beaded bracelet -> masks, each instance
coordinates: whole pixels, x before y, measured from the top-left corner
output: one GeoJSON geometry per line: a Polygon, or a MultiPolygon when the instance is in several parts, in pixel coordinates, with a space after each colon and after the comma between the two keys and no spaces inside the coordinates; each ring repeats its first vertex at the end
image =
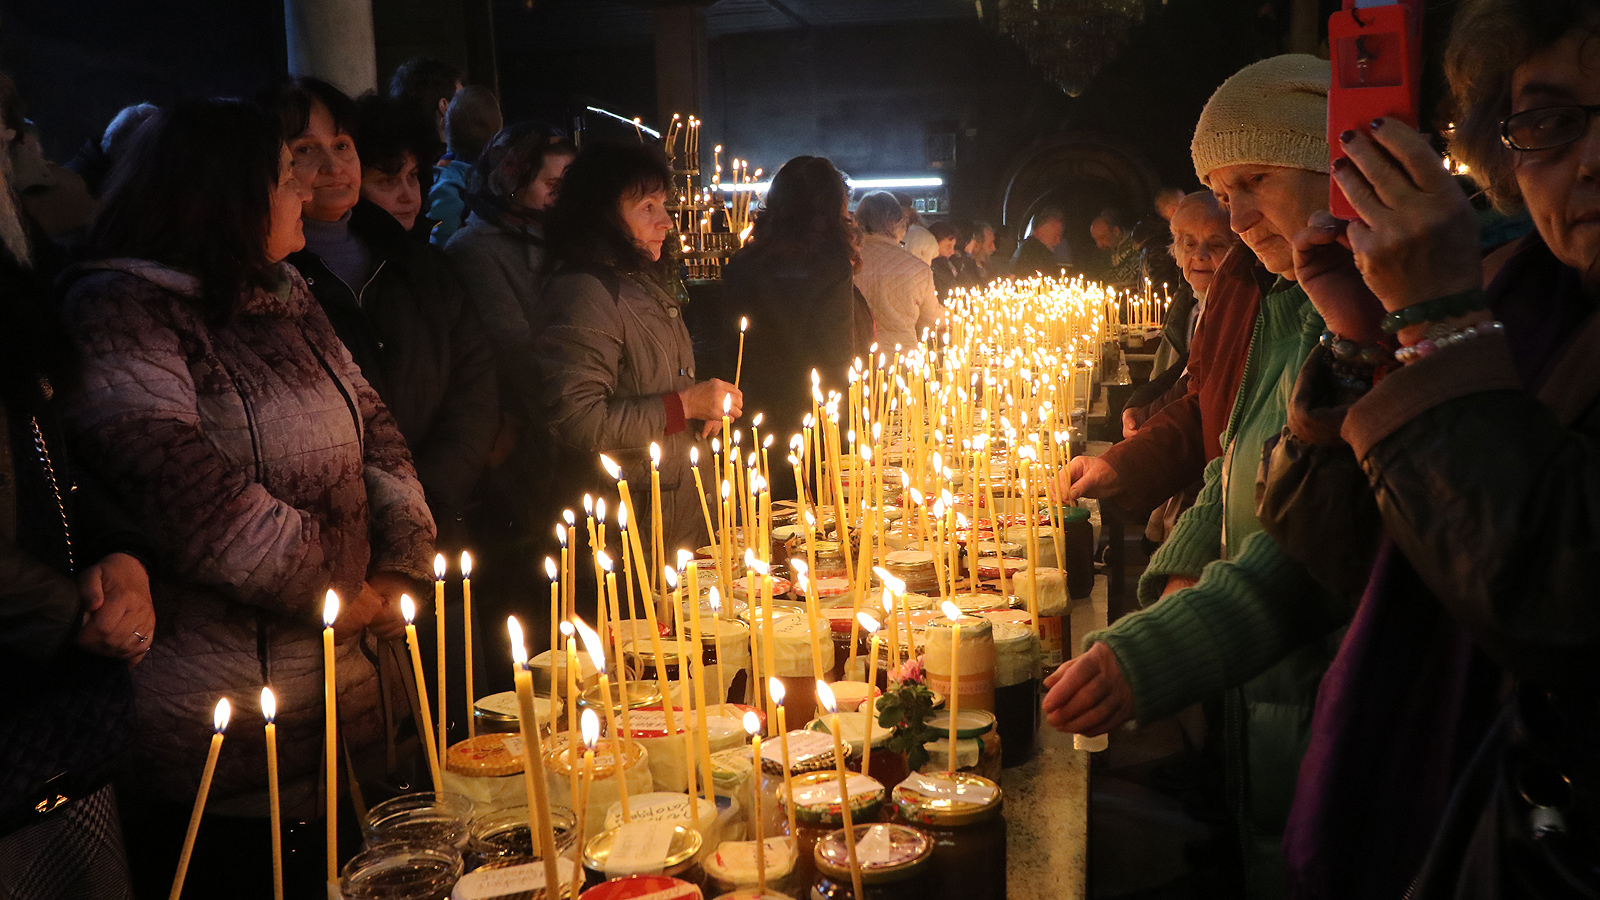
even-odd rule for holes
{"type": "Polygon", "coordinates": [[[1441,328],[1429,330],[1428,334],[1423,340],[1395,352],[1394,356],[1400,363],[1411,363],[1430,355],[1440,349],[1474,339],[1502,333],[1505,327],[1498,321],[1487,321],[1457,330],[1441,328]]]}
{"type": "Polygon", "coordinates": [[[1407,327],[1428,322],[1440,322],[1486,308],[1488,299],[1482,289],[1474,289],[1421,302],[1390,313],[1384,317],[1380,326],[1385,333],[1396,334],[1407,327]]]}
{"type": "Polygon", "coordinates": [[[1325,331],[1318,342],[1330,351],[1337,361],[1358,363],[1370,366],[1378,366],[1390,352],[1389,348],[1380,343],[1360,344],[1354,341],[1342,338],[1330,331],[1325,331]]]}

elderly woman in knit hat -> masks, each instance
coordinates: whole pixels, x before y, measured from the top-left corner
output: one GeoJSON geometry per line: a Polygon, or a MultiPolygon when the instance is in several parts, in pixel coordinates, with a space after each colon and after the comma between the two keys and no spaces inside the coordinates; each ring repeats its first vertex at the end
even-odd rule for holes
{"type": "MultiPolygon", "coordinates": [[[[1224,702],[1230,808],[1238,813],[1248,897],[1275,897],[1283,894],[1283,866],[1277,849],[1308,732],[1318,683],[1337,642],[1331,635],[1349,616],[1350,601],[1327,592],[1262,529],[1256,515],[1255,486],[1263,447],[1282,430],[1295,377],[1325,325],[1298,283],[1291,241],[1313,213],[1326,207],[1329,161],[1325,132],[1329,64],[1313,57],[1291,54],[1254,63],[1218,88],[1201,114],[1191,149],[1197,175],[1228,208],[1231,228],[1272,276],[1258,281],[1249,254],[1236,249],[1218,271],[1191,363],[1191,397],[1170,405],[1157,416],[1209,452],[1199,499],[1151,561],[1138,589],[1145,609],[1085,638],[1088,650],[1050,676],[1044,710],[1051,724],[1063,731],[1097,736],[1133,719],[1148,723],[1220,694],[1224,702]]],[[[1138,449],[1108,466],[1113,489],[1121,471],[1138,449]]],[[[1161,488],[1158,500],[1185,487],[1182,482],[1161,488]]],[[[1162,444],[1153,448],[1153,468],[1160,469],[1162,444]]]]}

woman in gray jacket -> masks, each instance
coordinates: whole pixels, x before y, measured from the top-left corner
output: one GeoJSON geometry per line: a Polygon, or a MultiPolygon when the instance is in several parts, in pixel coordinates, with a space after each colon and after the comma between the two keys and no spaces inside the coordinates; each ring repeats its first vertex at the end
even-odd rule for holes
{"type": "Polygon", "coordinates": [[[649,446],[661,445],[662,514],[666,555],[704,543],[706,536],[687,456],[697,431],[706,436],[719,425],[725,397],[735,418],[743,412],[740,390],[721,380],[696,381],[696,362],[679,303],[667,289],[661,249],[672,227],[666,207],[670,174],[655,151],[636,145],[586,147],[568,169],[549,221],[547,262],[552,274],[540,305],[543,326],[536,340],[536,357],[544,382],[543,418],[555,460],[550,470],[552,496],[567,504],[585,491],[609,494],[614,490],[597,457],[605,452],[622,465],[641,509],[631,511],[633,520],[648,527],[649,446]]]}

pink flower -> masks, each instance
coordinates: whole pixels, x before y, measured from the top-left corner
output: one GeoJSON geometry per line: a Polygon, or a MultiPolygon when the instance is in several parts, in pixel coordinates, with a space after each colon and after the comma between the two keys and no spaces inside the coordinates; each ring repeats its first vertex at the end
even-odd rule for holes
{"type": "Polygon", "coordinates": [[[911,658],[897,668],[892,677],[893,680],[899,683],[921,683],[923,678],[923,667],[921,658],[911,658]]]}

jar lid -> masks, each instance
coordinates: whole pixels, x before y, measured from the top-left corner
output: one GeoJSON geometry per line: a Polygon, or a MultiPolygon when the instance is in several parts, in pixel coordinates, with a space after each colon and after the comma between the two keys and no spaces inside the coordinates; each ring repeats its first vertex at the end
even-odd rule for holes
{"type": "Polygon", "coordinates": [[[808,547],[808,551],[818,556],[843,556],[843,545],[840,541],[820,540],[813,540],[808,547]]]}
{"type": "Polygon", "coordinates": [[[698,831],[678,824],[655,821],[641,821],[627,823],[596,835],[585,845],[583,855],[585,867],[609,878],[643,874],[675,875],[688,869],[701,849],[703,840],[698,831]]]}
{"type": "MultiPolygon", "coordinates": [[[[1009,604],[1006,599],[998,594],[982,593],[968,593],[954,595],[951,600],[965,615],[970,616],[992,609],[1008,608],[1009,604]]],[[[964,627],[970,623],[962,622],[964,627]]]]}
{"type": "MultiPolygon", "coordinates": [[[[596,743],[593,774],[596,779],[614,778],[618,762],[619,744],[624,771],[633,770],[645,761],[645,748],[635,741],[617,741],[610,737],[603,737],[596,743]]],[[[569,776],[574,765],[582,765],[583,751],[579,743],[575,753],[569,745],[569,734],[562,732],[551,736],[544,760],[545,769],[563,777],[569,776]]]]}
{"type": "MultiPolygon", "coordinates": [[[[644,666],[655,667],[657,660],[654,640],[647,639],[633,639],[624,645],[624,654],[633,656],[644,666]]],[[[667,666],[679,666],[685,655],[692,655],[689,642],[685,640],[679,640],[663,637],[660,646],[667,666]]],[[[630,683],[630,696],[632,692],[630,683]]]]}
{"type": "MultiPolygon", "coordinates": [[[[520,723],[520,706],[515,691],[505,691],[481,697],[474,703],[474,714],[482,720],[499,724],[514,725],[520,723]]],[[[540,723],[547,724],[555,720],[558,707],[548,698],[534,696],[533,703],[536,717],[540,723]]],[[[565,672],[564,660],[559,670],[565,672]]]]}
{"type": "Polygon", "coordinates": [[[964,772],[946,773],[935,775],[914,772],[893,790],[894,801],[902,816],[909,821],[929,825],[965,825],[984,821],[998,814],[1002,806],[1002,792],[998,784],[984,777],[964,772]]]}
{"type": "Polygon", "coordinates": [[[1009,556],[1001,558],[991,555],[979,556],[978,563],[978,571],[981,578],[998,578],[1003,564],[1007,580],[1013,579],[1021,572],[1025,571],[1029,565],[1027,560],[1019,557],[1009,556]]]}
{"type": "MultiPolygon", "coordinates": [[[[841,741],[851,755],[861,754],[869,719],[867,712],[838,712],[840,736],[841,741]]],[[[808,729],[830,735],[833,715],[824,715],[808,723],[808,729]]],[[[874,721],[872,729],[872,741],[874,747],[882,746],[892,733],[892,729],[878,726],[874,721]]]]}
{"type": "MultiPolygon", "coordinates": [[[[841,607],[826,607],[819,610],[820,616],[828,621],[829,628],[835,633],[850,633],[856,620],[856,610],[848,606],[841,607]]],[[[875,610],[861,609],[876,621],[882,622],[882,615],[875,610]]]]}
{"type": "Polygon", "coordinates": [[[445,848],[416,843],[387,843],[359,852],[342,868],[339,889],[340,896],[354,900],[378,900],[402,891],[416,891],[418,896],[437,896],[437,892],[448,888],[459,880],[464,864],[461,856],[445,848]]]}
{"type": "Polygon", "coordinates": [[[831,576],[811,579],[811,583],[816,596],[821,599],[827,599],[840,597],[850,592],[850,581],[844,577],[831,576]]]}
{"type": "MultiPolygon", "coordinates": [[[[1004,624],[1021,626],[1026,627],[1031,625],[1031,617],[1027,609],[998,609],[983,611],[978,615],[989,620],[997,626],[1004,624]]],[[[1000,630],[996,626],[995,637],[997,643],[1002,640],[1000,630]]]]}
{"type": "MultiPolygon", "coordinates": [[[[793,730],[787,733],[788,765],[791,776],[831,768],[835,765],[835,753],[832,738],[828,735],[806,730],[793,730]]],[[[775,736],[763,741],[761,751],[763,771],[773,775],[782,775],[784,762],[783,740],[775,736]]]]}
{"type": "MultiPolygon", "coordinates": [[[[957,739],[971,739],[978,738],[994,729],[996,725],[996,717],[991,711],[978,709],[961,709],[958,714],[957,731],[957,739]]],[[[950,725],[950,714],[948,710],[938,710],[931,713],[926,720],[926,725],[940,735],[948,737],[950,725]]]]}
{"type": "Polygon", "coordinates": [[[1083,507],[1063,507],[1061,510],[1061,517],[1063,522],[1077,522],[1090,520],[1090,509],[1083,507]]]}
{"type": "Polygon", "coordinates": [[[703,895],[699,887],[686,881],[666,876],[648,875],[637,875],[608,880],[581,893],[580,900],[673,900],[701,900],[703,895]]]}
{"type": "MultiPolygon", "coordinates": [[[[760,598],[762,589],[762,576],[756,575],[748,575],[735,581],[730,592],[735,598],[747,600],[751,598],[760,598]]],[[[787,579],[776,576],[771,576],[773,597],[785,596],[790,593],[793,584],[787,579]]]]}
{"type": "MultiPolygon", "coordinates": [[[[653,680],[643,681],[636,679],[629,679],[626,684],[627,698],[627,705],[630,710],[662,705],[662,696],[660,688],[653,680]]],[[[604,715],[602,690],[600,684],[585,691],[580,697],[580,703],[585,707],[595,709],[604,715]]],[[[612,712],[619,714],[622,708],[621,684],[613,683],[609,687],[612,695],[612,712]]]]}
{"type": "Polygon", "coordinates": [[[445,765],[447,770],[467,777],[503,777],[523,772],[525,745],[521,733],[486,733],[457,743],[448,748],[445,765]]]}
{"type": "MultiPolygon", "coordinates": [[[[932,841],[927,835],[909,827],[892,824],[873,824],[855,826],[857,861],[863,883],[881,884],[902,881],[914,876],[928,863],[932,853],[932,841]]],[[[842,828],[818,839],[813,852],[814,862],[818,870],[833,880],[851,879],[850,857],[842,828]]]]}
{"type": "MultiPolygon", "coordinates": [[[[490,861],[460,878],[450,895],[451,900],[540,900],[548,895],[546,891],[546,872],[542,860],[505,865],[490,861]]],[[[575,860],[563,857],[557,859],[557,876],[563,886],[555,895],[563,898],[574,881],[581,880],[581,872],[575,860]]]]}
{"type": "MultiPolygon", "coordinates": [[[[840,802],[840,789],[836,770],[830,769],[796,776],[792,780],[793,803],[796,820],[811,825],[838,827],[843,823],[843,809],[840,802]]],[[[846,786],[849,793],[853,821],[862,821],[875,817],[887,795],[884,786],[875,779],[855,773],[847,773],[846,786]]],[[[780,803],[788,804],[789,798],[779,791],[780,803]]]]}
{"type": "MultiPolygon", "coordinates": [[[[530,832],[528,809],[525,804],[503,808],[477,817],[471,825],[471,845],[475,854],[489,861],[501,862],[508,865],[530,859],[540,859],[540,850],[530,832]]],[[[550,812],[553,835],[559,851],[576,838],[576,816],[568,808],[552,806],[550,812]]]]}
{"type": "Polygon", "coordinates": [[[918,549],[902,549],[888,552],[884,558],[887,568],[892,572],[900,569],[909,569],[934,566],[934,555],[929,551],[918,549]]]}
{"type": "MultiPolygon", "coordinates": [[[[756,841],[724,841],[701,863],[706,875],[721,885],[736,886],[756,885],[759,880],[757,845],[756,841]]],[[[785,878],[793,871],[797,858],[795,842],[787,836],[765,838],[762,845],[764,859],[760,860],[769,881],[785,878]]],[[[721,894],[719,900],[730,895],[721,894]]]]}

